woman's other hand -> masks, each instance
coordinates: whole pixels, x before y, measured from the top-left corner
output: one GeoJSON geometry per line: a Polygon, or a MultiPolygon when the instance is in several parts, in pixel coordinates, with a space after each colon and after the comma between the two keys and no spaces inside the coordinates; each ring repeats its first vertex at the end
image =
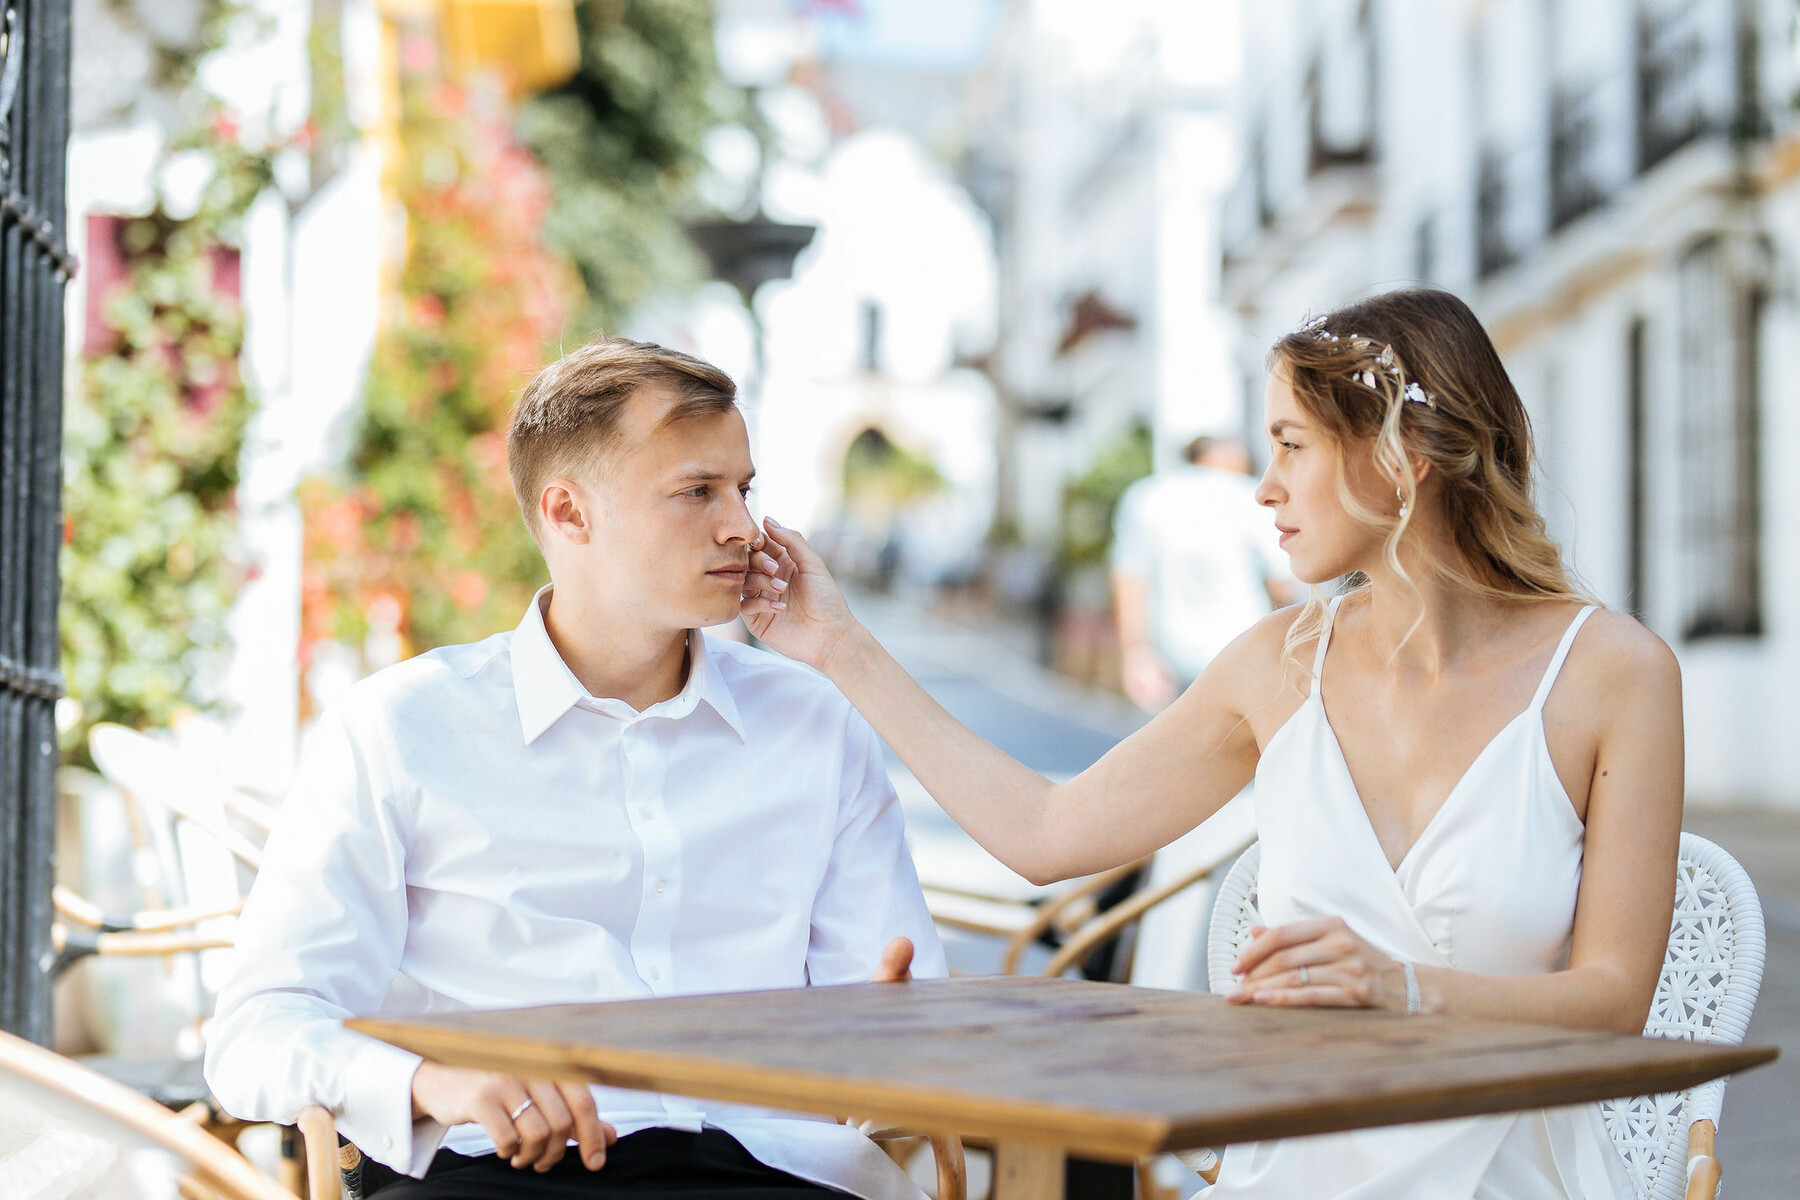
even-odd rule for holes
{"type": "Polygon", "coordinates": [[[1352,932],[1340,917],[1310,919],[1274,928],[1256,927],[1233,967],[1240,984],[1226,997],[1233,1003],[1290,1006],[1377,1007],[1407,1010],[1405,971],[1401,963],[1384,954],[1352,932]]]}
{"type": "Polygon", "coordinates": [[[788,657],[827,672],[831,658],[848,643],[857,626],[844,597],[819,556],[799,533],[766,518],[764,544],[751,555],[740,612],[748,628],[757,638],[788,657]]]}

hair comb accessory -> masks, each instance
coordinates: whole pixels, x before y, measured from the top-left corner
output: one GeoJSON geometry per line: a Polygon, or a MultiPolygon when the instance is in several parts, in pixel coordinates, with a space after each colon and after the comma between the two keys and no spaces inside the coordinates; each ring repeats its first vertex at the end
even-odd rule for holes
{"type": "MultiPolygon", "coordinates": [[[[1347,340],[1380,346],[1376,361],[1391,381],[1398,385],[1403,383],[1403,376],[1391,345],[1379,342],[1358,333],[1350,333],[1347,340]]],[[[1324,317],[1315,317],[1302,324],[1300,331],[1324,343],[1339,344],[1346,339],[1331,332],[1326,326],[1324,317]]],[[[1402,396],[1405,401],[1436,408],[1436,397],[1416,381],[1404,382],[1402,396]]],[[[1365,369],[1352,373],[1350,378],[1373,391],[1380,391],[1374,371],[1365,369]]]]}

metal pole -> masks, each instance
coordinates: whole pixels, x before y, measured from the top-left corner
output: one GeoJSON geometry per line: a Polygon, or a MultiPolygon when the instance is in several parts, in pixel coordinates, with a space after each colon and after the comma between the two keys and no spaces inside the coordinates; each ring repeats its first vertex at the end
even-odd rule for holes
{"type": "Polygon", "coordinates": [[[0,1027],[46,1045],[51,1041],[50,928],[56,794],[55,700],[61,695],[56,609],[59,600],[60,466],[63,359],[63,293],[72,265],[64,248],[65,162],[67,136],[70,20],[67,0],[0,0],[0,25],[7,46],[0,62],[0,309],[0,1027]]]}

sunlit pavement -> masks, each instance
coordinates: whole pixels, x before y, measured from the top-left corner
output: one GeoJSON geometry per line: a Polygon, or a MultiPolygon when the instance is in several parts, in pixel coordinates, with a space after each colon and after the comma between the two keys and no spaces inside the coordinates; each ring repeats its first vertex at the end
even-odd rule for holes
{"type": "MultiPolygon", "coordinates": [[[[1759,891],[1768,928],[1768,964],[1747,1040],[1780,1045],[1782,1058],[1731,1081],[1719,1127],[1719,1150],[1725,1169],[1724,1195],[1771,1200],[1796,1196],[1792,1167],[1800,1158],[1800,812],[1708,809],[1689,812],[1684,827],[1721,845],[1742,863],[1759,891]]],[[[859,594],[851,599],[859,616],[938,701],[977,732],[1037,770],[1056,776],[1080,771],[1140,724],[1143,718],[1123,700],[1087,691],[1032,663],[1021,652],[1030,639],[1005,627],[983,630],[952,623],[900,601],[859,594]]],[[[1032,885],[996,863],[934,805],[896,760],[891,763],[906,812],[909,836],[922,877],[1005,894],[1029,894],[1032,885]]],[[[999,952],[990,940],[955,936],[945,939],[953,969],[972,972],[992,970],[999,952]]]]}

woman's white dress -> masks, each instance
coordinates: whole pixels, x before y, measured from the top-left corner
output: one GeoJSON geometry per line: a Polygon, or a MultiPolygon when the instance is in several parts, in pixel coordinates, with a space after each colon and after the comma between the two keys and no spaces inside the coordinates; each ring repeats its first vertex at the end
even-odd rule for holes
{"type": "MultiPolygon", "coordinates": [[[[1254,794],[1261,851],[1258,911],[1269,926],[1334,914],[1382,952],[1403,960],[1496,975],[1542,974],[1565,967],[1582,864],[1584,828],[1553,767],[1543,729],[1542,708],[1579,628],[1593,610],[1586,607],[1572,620],[1530,704],[1481,751],[1396,869],[1392,869],[1370,823],[1326,714],[1319,685],[1337,605],[1334,601],[1317,650],[1311,693],[1261,754],[1254,794]]],[[[1229,1147],[1218,1184],[1200,1193],[1207,1200],[1611,1200],[1634,1195],[1596,1104],[1561,1109],[1442,1121],[1229,1147]]]]}

